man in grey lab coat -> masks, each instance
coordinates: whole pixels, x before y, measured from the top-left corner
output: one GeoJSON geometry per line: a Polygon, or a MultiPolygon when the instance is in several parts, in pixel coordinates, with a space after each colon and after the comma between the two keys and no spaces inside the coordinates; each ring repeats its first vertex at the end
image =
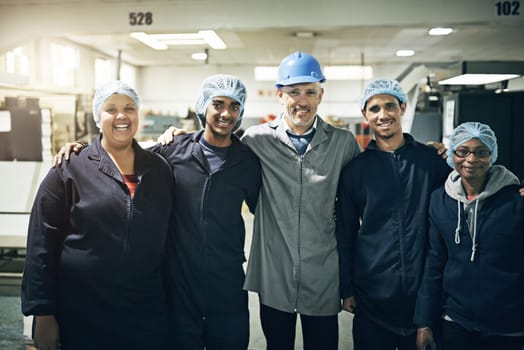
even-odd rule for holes
{"type": "Polygon", "coordinates": [[[304,349],[338,349],[338,313],[341,309],[338,272],[338,257],[335,234],[334,206],[339,174],[343,166],[361,151],[353,134],[348,130],[337,128],[324,122],[316,113],[324,92],[321,84],[326,80],[316,59],[307,53],[295,52],[281,62],[276,85],[279,100],[284,109],[280,117],[268,123],[247,128],[242,139],[260,159],[262,170],[262,185],[255,213],[253,238],[244,289],[258,293],[260,301],[260,317],[268,349],[294,349],[296,320],[297,314],[301,317],[304,349]]]}

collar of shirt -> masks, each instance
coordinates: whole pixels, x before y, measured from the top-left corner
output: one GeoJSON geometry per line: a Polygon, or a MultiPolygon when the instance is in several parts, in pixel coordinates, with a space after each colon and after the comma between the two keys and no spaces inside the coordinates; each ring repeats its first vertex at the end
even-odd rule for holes
{"type": "Polygon", "coordinates": [[[303,135],[307,135],[311,133],[316,129],[317,125],[317,120],[318,116],[315,116],[314,122],[311,127],[310,129],[309,129],[304,133],[300,135],[297,134],[293,132],[285,120],[287,118],[283,115],[282,114],[281,122],[284,128],[284,132],[285,131],[288,133],[299,136],[303,135]]]}

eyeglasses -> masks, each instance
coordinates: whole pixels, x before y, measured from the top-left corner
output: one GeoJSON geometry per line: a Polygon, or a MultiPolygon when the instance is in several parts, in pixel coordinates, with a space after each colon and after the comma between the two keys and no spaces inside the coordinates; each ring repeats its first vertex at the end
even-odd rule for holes
{"type": "Polygon", "coordinates": [[[470,151],[466,149],[456,149],[454,152],[455,155],[460,158],[465,158],[469,156],[470,154],[474,154],[477,158],[486,158],[490,156],[491,154],[490,150],[481,149],[470,151]]]}
{"type": "Polygon", "coordinates": [[[297,97],[301,95],[301,94],[305,94],[306,97],[316,97],[320,95],[321,91],[321,89],[316,87],[312,88],[301,88],[303,89],[296,87],[282,87],[281,90],[285,93],[292,97],[297,97]]]}

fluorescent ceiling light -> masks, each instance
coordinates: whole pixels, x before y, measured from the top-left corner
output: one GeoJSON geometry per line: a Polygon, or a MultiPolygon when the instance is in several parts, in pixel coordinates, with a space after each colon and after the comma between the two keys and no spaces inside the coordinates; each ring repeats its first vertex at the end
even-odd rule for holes
{"type": "Polygon", "coordinates": [[[315,35],[315,33],[313,32],[297,32],[293,35],[298,38],[313,38],[315,35]]]}
{"type": "Polygon", "coordinates": [[[452,33],[454,29],[450,28],[441,27],[437,27],[435,28],[431,28],[429,31],[429,35],[433,36],[437,36],[448,35],[452,33]]]}
{"type": "Polygon", "coordinates": [[[192,58],[193,60],[197,60],[202,61],[207,59],[207,53],[203,52],[197,52],[199,53],[194,53],[192,54],[192,58]]]}
{"type": "Polygon", "coordinates": [[[208,45],[214,49],[224,49],[227,47],[226,46],[222,39],[212,30],[202,30],[197,33],[208,43],[208,45]]]}
{"type": "Polygon", "coordinates": [[[194,46],[207,45],[214,49],[224,49],[227,47],[223,40],[212,30],[202,30],[197,33],[184,33],[162,34],[147,34],[142,32],[138,33],[130,33],[131,36],[151,47],[158,50],[164,50],[168,48],[168,46],[194,46]]]}
{"type": "Polygon", "coordinates": [[[327,80],[369,80],[373,78],[373,70],[371,66],[349,65],[339,65],[335,66],[324,66],[324,74],[327,80]]]}
{"type": "Polygon", "coordinates": [[[202,37],[197,33],[174,33],[170,34],[152,34],[149,36],[156,38],[157,40],[164,41],[177,41],[194,40],[198,40],[203,41],[202,37]]]}
{"type": "Polygon", "coordinates": [[[255,80],[258,81],[273,81],[273,82],[277,81],[278,73],[278,67],[276,66],[257,66],[254,68],[254,72],[255,80]]]}
{"type": "Polygon", "coordinates": [[[415,51],[413,50],[399,50],[396,52],[396,56],[399,57],[409,57],[414,55],[415,53],[415,51]]]}
{"type": "Polygon", "coordinates": [[[463,61],[454,68],[455,72],[449,79],[439,81],[439,85],[481,85],[494,83],[516,78],[520,76],[524,73],[524,61],[463,61]]]}
{"type": "Polygon", "coordinates": [[[150,47],[156,50],[165,50],[169,47],[167,45],[153,38],[149,35],[143,32],[135,32],[130,34],[130,36],[140,41],[150,47]]]}
{"type": "Polygon", "coordinates": [[[483,85],[497,82],[512,79],[519,77],[519,75],[515,74],[463,74],[451,78],[439,81],[439,85],[483,85]]]}
{"type": "Polygon", "coordinates": [[[179,46],[192,45],[205,45],[206,41],[197,33],[183,33],[179,34],[153,34],[149,36],[167,45],[179,46]]]}

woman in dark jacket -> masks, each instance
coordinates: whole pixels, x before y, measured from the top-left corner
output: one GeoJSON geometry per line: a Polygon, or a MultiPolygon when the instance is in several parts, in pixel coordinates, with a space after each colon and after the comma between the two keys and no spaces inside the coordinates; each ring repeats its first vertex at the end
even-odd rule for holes
{"type": "Polygon", "coordinates": [[[449,176],[444,186],[432,193],[430,204],[430,250],[427,257],[426,267],[416,306],[415,321],[420,327],[417,334],[417,345],[419,350],[425,350],[428,346],[435,349],[432,330],[443,319],[443,348],[447,350],[489,349],[522,350],[524,343],[524,200],[518,193],[519,179],[503,166],[493,164],[497,158],[497,142],[493,131],[486,125],[475,122],[468,122],[457,127],[451,135],[448,153],[448,164],[455,169],[449,176]]]}
{"type": "Polygon", "coordinates": [[[33,205],[28,233],[27,252],[22,287],[22,310],[25,315],[34,315],[34,341],[40,349],[115,349],[149,349],[162,347],[166,339],[166,320],[162,271],[165,248],[170,230],[173,195],[173,180],[169,166],[159,156],[140,148],[134,139],[138,124],[139,97],[131,87],[117,80],[101,86],[96,92],[93,103],[93,115],[101,133],[97,140],[77,157],[71,157],[70,161],[50,170],[40,186],[33,205]]]}

